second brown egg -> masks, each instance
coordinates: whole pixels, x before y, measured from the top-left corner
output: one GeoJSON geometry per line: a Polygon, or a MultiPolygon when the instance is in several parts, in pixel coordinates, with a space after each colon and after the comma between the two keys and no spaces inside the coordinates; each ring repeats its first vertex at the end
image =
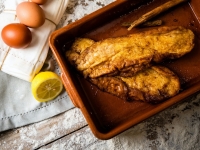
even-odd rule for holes
{"type": "Polygon", "coordinates": [[[45,21],[45,15],[43,10],[40,6],[35,3],[31,2],[24,2],[20,3],[17,7],[16,12],[18,20],[19,18],[20,23],[21,23],[29,27],[34,28],[35,28],[39,27],[43,25],[45,21]]]}

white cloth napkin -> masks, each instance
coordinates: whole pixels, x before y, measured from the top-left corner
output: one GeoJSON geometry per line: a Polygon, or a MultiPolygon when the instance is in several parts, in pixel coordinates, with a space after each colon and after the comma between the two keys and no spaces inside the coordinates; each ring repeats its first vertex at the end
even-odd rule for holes
{"type": "MultiPolygon", "coordinates": [[[[68,3],[68,0],[48,0],[45,4],[40,6],[44,9],[46,19],[44,24],[40,27],[35,29],[31,29],[32,35],[32,41],[30,45],[26,48],[24,49],[16,49],[8,47],[2,40],[0,36],[0,69],[4,72],[11,75],[24,80],[28,81],[32,81],[33,77],[40,71],[43,65],[47,55],[49,49],[48,40],[49,35],[55,30],[56,26],[59,22],[65,10],[68,3]]],[[[5,6],[4,10],[0,15],[0,32],[4,26],[10,23],[19,22],[19,21],[16,16],[16,8],[19,3],[29,0],[7,0],[4,2],[4,6],[5,6]]]]}

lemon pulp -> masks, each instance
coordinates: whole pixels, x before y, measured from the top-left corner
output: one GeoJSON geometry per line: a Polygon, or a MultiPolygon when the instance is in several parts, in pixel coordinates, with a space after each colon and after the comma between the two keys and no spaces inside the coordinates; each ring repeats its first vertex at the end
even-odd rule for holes
{"type": "Polygon", "coordinates": [[[63,88],[62,82],[59,76],[53,72],[47,71],[45,72],[41,72],[35,76],[31,84],[31,87],[32,93],[35,99],[41,102],[43,102],[47,101],[52,100],[59,95],[63,88]]]}

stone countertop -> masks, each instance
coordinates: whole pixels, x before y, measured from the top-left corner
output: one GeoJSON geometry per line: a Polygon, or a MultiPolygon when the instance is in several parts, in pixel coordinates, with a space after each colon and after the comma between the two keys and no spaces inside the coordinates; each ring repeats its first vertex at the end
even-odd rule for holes
{"type": "MultiPolygon", "coordinates": [[[[109,149],[122,150],[126,149],[137,150],[144,150],[148,149],[155,150],[167,150],[171,149],[180,150],[197,150],[200,146],[200,93],[176,105],[165,110],[133,127],[109,140],[100,140],[94,137],[83,116],[79,109],[75,107],[61,114],[46,120],[15,129],[14,129],[0,133],[0,150],[9,149],[11,150],[34,149],[46,150],[57,149],[75,150],[82,149],[100,149],[104,150],[109,149]]],[[[70,0],[67,8],[57,28],[61,27],[75,21],[92,12],[108,4],[115,0],[70,0]]]]}

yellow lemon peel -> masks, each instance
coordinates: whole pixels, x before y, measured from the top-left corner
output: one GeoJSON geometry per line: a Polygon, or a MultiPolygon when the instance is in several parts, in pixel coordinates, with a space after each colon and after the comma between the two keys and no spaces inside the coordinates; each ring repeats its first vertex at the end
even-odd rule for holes
{"type": "Polygon", "coordinates": [[[40,102],[44,102],[52,100],[56,98],[61,92],[63,88],[63,86],[62,82],[60,78],[56,73],[49,71],[44,71],[46,72],[41,72],[37,74],[34,78],[31,83],[31,90],[33,95],[36,100],[40,102]]]}

